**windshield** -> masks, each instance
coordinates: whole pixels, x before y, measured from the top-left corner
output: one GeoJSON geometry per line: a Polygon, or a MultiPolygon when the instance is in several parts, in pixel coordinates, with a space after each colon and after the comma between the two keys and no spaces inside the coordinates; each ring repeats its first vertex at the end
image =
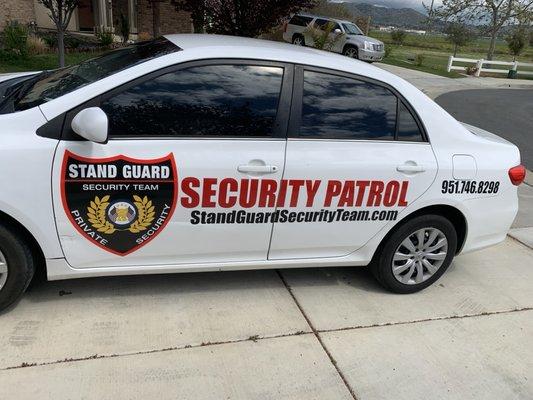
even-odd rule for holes
{"type": "Polygon", "coordinates": [[[354,24],[346,23],[343,24],[344,29],[347,34],[361,35],[363,34],[361,30],[354,24]]]}
{"type": "Polygon", "coordinates": [[[81,87],[101,79],[132,66],[154,58],[180,50],[180,48],[163,37],[155,40],[140,43],[113,51],[96,58],[85,61],[77,65],[51,71],[46,71],[15,83],[0,101],[0,114],[25,110],[39,105],[73,91],[81,87]]]}

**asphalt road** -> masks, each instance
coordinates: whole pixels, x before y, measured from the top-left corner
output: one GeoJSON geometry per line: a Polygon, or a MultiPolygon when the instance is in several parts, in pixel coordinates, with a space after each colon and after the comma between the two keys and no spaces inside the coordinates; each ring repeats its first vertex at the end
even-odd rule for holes
{"type": "Polygon", "coordinates": [[[522,162],[529,170],[533,170],[533,90],[527,89],[482,89],[478,90],[467,90],[445,93],[434,100],[458,120],[481,128],[503,137],[517,145],[521,153],[522,162]]]}

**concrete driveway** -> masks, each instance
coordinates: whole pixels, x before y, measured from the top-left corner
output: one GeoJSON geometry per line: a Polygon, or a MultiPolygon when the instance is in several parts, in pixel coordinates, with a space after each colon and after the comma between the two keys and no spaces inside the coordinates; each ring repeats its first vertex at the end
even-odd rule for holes
{"type": "Polygon", "coordinates": [[[533,290],[533,251],[510,238],[499,246],[458,258],[437,285],[415,295],[393,295],[382,290],[364,268],[309,269],[111,278],[42,283],[35,284],[16,309],[0,317],[0,399],[279,399],[388,399],[439,398],[520,399],[533,398],[533,290]]]}

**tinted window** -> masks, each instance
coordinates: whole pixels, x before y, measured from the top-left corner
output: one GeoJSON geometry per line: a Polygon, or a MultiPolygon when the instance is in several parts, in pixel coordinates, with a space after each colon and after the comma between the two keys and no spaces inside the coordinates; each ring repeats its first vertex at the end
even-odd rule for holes
{"type": "Polygon", "coordinates": [[[99,57],[88,60],[76,65],[52,71],[46,71],[39,74],[26,81],[17,93],[18,97],[13,98],[15,112],[34,107],[68,93],[81,87],[101,79],[139,63],[180,50],[181,49],[163,37],[152,41],[143,42],[107,53],[99,57]]]}
{"type": "Polygon", "coordinates": [[[335,24],[334,25],[332,30],[339,29],[341,29],[340,28],[339,24],[329,20],[323,19],[317,19],[315,22],[315,26],[321,29],[323,29],[323,27],[329,23],[335,24]]]}
{"type": "Polygon", "coordinates": [[[277,112],[278,100],[281,88],[283,69],[279,67],[232,65],[212,65],[189,68],[166,74],[132,87],[102,103],[102,108],[109,117],[110,135],[121,136],[167,136],[266,137],[272,135],[277,112]]]}
{"type": "Polygon", "coordinates": [[[312,20],[314,18],[296,15],[288,22],[293,25],[303,26],[307,26],[312,20]]]}
{"type": "Polygon", "coordinates": [[[304,87],[300,133],[301,137],[336,139],[394,139],[396,120],[396,96],[387,89],[378,85],[349,78],[321,73],[304,71],[304,87]]]}
{"type": "Polygon", "coordinates": [[[399,113],[397,139],[407,141],[423,141],[422,134],[416,121],[412,114],[402,102],[400,102],[399,113]]]}

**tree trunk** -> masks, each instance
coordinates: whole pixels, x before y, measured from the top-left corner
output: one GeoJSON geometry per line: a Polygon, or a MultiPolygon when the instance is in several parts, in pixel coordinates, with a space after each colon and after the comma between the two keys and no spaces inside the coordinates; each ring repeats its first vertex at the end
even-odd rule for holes
{"type": "Polygon", "coordinates": [[[63,30],[59,29],[58,30],[58,51],[59,63],[59,67],[62,68],[65,66],[65,55],[64,38],[64,34],[63,30]]]}
{"type": "Polygon", "coordinates": [[[152,1],[153,22],[153,37],[156,38],[160,36],[160,4],[159,0],[156,0],[152,1]]]}
{"type": "Polygon", "coordinates": [[[496,38],[497,32],[494,28],[492,31],[491,29],[491,39],[488,52],[487,55],[487,60],[492,60],[494,55],[496,38]]]}
{"type": "Polygon", "coordinates": [[[454,52],[453,56],[456,57],[457,53],[458,45],[456,44],[454,44],[454,52]]]}

